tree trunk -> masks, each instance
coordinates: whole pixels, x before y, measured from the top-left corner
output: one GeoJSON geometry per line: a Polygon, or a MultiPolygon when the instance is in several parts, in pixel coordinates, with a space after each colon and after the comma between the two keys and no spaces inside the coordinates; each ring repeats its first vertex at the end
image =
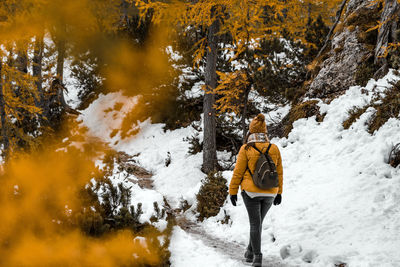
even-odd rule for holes
{"type": "Polygon", "coordinates": [[[57,62],[56,73],[61,82],[63,81],[63,72],[65,56],[65,51],[66,49],[64,40],[61,40],[57,42],[57,52],[58,50],[57,62]]]}
{"type": "Polygon", "coordinates": [[[70,107],[66,102],[64,96],[64,91],[67,89],[64,87],[63,78],[63,71],[65,58],[66,48],[66,44],[65,40],[61,40],[57,42],[58,44],[58,48],[57,67],[56,71],[57,73],[57,77],[53,82],[51,87],[54,94],[55,93],[56,94],[59,101],[67,113],[68,113],[76,115],[82,114],[81,113],[70,107]]]}
{"type": "Polygon", "coordinates": [[[205,79],[206,92],[205,93],[203,105],[204,121],[203,157],[203,172],[208,173],[216,169],[217,164],[216,147],[216,132],[215,111],[214,106],[215,100],[215,96],[212,92],[216,87],[217,81],[216,72],[217,50],[218,41],[217,34],[219,30],[219,22],[217,17],[208,30],[208,37],[207,35],[208,44],[206,56],[205,79]]]}
{"type": "Polygon", "coordinates": [[[24,73],[27,73],[28,71],[27,67],[28,61],[27,56],[27,52],[23,50],[19,50],[17,54],[17,58],[15,64],[16,69],[24,73]]]}
{"type": "MultiPolygon", "coordinates": [[[[27,67],[28,63],[27,54],[26,50],[23,50],[19,48],[23,47],[23,45],[22,44],[18,44],[17,49],[19,49],[18,51],[17,52],[17,57],[15,62],[13,63],[16,65],[14,65],[17,70],[24,73],[27,73],[28,71],[27,67]]],[[[21,96],[21,86],[16,86],[15,89],[16,96],[19,97],[21,96]]]]}
{"type": "Polygon", "coordinates": [[[244,95],[244,103],[241,121],[241,125],[243,134],[243,143],[247,142],[246,141],[247,133],[247,129],[246,120],[247,114],[248,98],[250,91],[250,86],[245,90],[244,95]]]}
{"type": "Polygon", "coordinates": [[[380,26],[378,35],[377,44],[375,49],[375,53],[374,64],[381,66],[379,70],[374,74],[375,78],[378,78],[386,73],[388,69],[388,64],[387,60],[385,56],[386,48],[390,42],[395,42],[396,40],[395,33],[397,29],[397,24],[396,22],[398,14],[400,10],[397,0],[385,0],[385,6],[381,16],[380,21],[384,23],[380,26]]]}
{"type": "Polygon", "coordinates": [[[3,153],[6,159],[7,157],[9,146],[9,140],[7,134],[6,118],[5,105],[5,101],[3,91],[3,87],[2,70],[2,66],[3,62],[1,60],[0,63],[0,111],[1,129],[1,133],[3,148],[3,153]]]}
{"type": "Polygon", "coordinates": [[[44,94],[42,86],[42,65],[43,53],[44,47],[43,36],[37,36],[36,38],[34,52],[33,63],[32,72],[33,70],[33,75],[36,79],[35,83],[38,91],[39,97],[39,99],[36,104],[41,108],[44,109],[44,94]]]}

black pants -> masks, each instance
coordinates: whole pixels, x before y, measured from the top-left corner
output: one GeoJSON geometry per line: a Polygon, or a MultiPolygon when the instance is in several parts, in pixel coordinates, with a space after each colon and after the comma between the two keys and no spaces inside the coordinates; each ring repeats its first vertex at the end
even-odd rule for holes
{"type": "Polygon", "coordinates": [[[247,195],[243,190],[242,193],[242,197],[248,213],[250,225],[250,239],[248,247],[248,250],[253,252],[255,254],[261,254],[261,241],[262,223],[265,216],[273,203],[274,197],[256,197],[252,198],[247,195]]]}

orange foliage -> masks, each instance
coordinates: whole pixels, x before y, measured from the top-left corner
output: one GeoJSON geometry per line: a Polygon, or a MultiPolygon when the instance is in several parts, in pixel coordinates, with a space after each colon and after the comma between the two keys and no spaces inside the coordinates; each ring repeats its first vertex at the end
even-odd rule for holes
{"type": "Polygon", "coordinates": [[[79,195],[80,191],[88,184],[91,179],[99,175],[99,171],[94,162],[97,154],[102,153],[101,144],[84,142],[84,135],[80,139],[75,136],[72,140],[78,148],[73,146],[55,151],[53,146],[47,150],[29,155],[19,155],[4,165],[0,175],[0,215],[1,219],[0,230],[0,266],[7,266],[140,266],[144,264],[157,265],[158,261],[157,248],[153,248],[150,242],[146,242],[146,238],[156,238],[156,233],[149,232],[144,239],[135,239],[135,234],[128,230],[116,232],[102,238],[92,238],[83,234],[74,222],[75,216],[83,207],[79,195]]]}
{"type": "MultiPolygon", "coordinates": [[[[193,27],[205,29],[217,19],[221,21],[218,35],[229,34],[232,38],[232,46],[224,47],[227,53],[233,55],[230,59],[232,61],[236,59],[242,54],[249,50],[258,49],[260,40],[280,37],[283,29],[295,35],[297,39],[305,43],[304,35],[305,27],[309,18],[314,18],[321,13],[326,23],[331,25],[332,19],[341,0],[318,1],[310,0],[299,1],[295,0],[282,1],[278,0],[228,0],[214,1],[210,0],[190,1],[171,0],[167,2],[163,1],[139,0],[135,2],[143,18],[151,12],[153,21],[157,24],[170,25],[171,29],[185,29],[193,27]]],[[[219,73],[219,85],[212,93],[218,94],[222,97],[217,101],[217,107],[222,111],[231,111],[238,112],[237,99],[243,94],[244,88],[248,86],[252,78],[249,74],[248,66],[246,65],[233,73],[219,73]]],[[[207,48],[207,37],[196,42],[194,56],[195,68],[204,57],[207,48]]]]}
{"type": "Polygon", "coordinates": [[[168,56],[165,51],[168,39],[166,36],[166,31],[161,28],[154,29],[146,47],[136,48],[130,44],[125,42],[120,42],[110,47],[110,51],[104,56],[109,65],[102,70],[102,75],[106,78],[105,83],[106,87],[110,90],[122,91],[129,96],[134,96],[143,93],[150,93],[153,89],[170,82],[171,76],[171,67],[168,61],[168,56]]]}
{"type": "Polygon", "coordinates": [[[221,79],[221,81],[212,93],[222,96],[216,100],[216,105],[220,113],[227,112],[234,112],[237,116],[241,111],[241,106],[242,102],[241,99],[244,93],[250,84],[248,80],[247,73],[243,71],[236,71],[231,73],[227,73],[217,72],[221,79]]]}
{"type": "Polygon", "coordinates": [[[118,1],[114,0],[99,0],[95,1],[85,0],[71,0],[67,1],[57,0],[9,0],[0,2],[0,38],[1,42],[10,41],[27,40],[34,36],[41,35],[46,30],[51,32],[58,31],[57,37],[77,41],[81,40],[88,41],[103,30],[108,29],[112,29],[118,19],[118,1]]]}

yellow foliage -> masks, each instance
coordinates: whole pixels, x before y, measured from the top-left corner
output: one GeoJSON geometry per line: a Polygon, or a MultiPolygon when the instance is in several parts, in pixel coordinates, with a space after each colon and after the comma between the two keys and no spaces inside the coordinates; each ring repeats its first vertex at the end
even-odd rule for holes
{"type": "Polygon", "coordinates": [[[153,249],[151,239],[156,238],[156,233],[150,232],[140,239],[135,239],[135,234],[128,230],[116,232],[102,238],[92,238],[85,235],[71,222],[83,206],[78,194],[92,178],[100,174],[94,163],[93,152],[98,153],[102,151],[97,144],[86,143],[87,146],[93,146],[97,149],[73,148],[54,150],[54,148],[28,155],[19,155],[4,166],[0,175],[0,215],[2,222],[0,226],[0,266],[122,266],[140,266],[144,264],[157,265],[159,258],[157,247],[153,249]]]}
{"type": "Polygon", "coordinates": [[[162,48],[167,46],[167,42],[166,31],[162,28],[154,29],[148,46],[138,49],[126,42],[119,42],[113,45],[105,56],[105,58],[108,63],[106,67],[101,70],[103,77],[105,77],[105,85],[110,90],[123,91],[126,95],[133,96],[142,93],[149,93],[151,90],[169,82],[171,78],[171,67],[168,61],[168,56],[162,48]]]}
{"type": "MultiPolygon", "coordinates": [[[[330,24],[340,0],[320,1],[306,0],[302,1],[292,0],[285,1],[277,0],[226,0],[214,1],[210,0],[192,1],[181,1],[177,0],[167,1],[155,1],[139,0],[135,2],[140,11],[142,18],[151,12],[153,21],[158,24],[169,25],[173,31],[178,24],[182,28],[206,28],[212,24],[214,20],[221,20],[220,29],[218,35],[229,34],[232,38],[233,46],[222,48],[233,54],[229,61],[233,61],[248,50],[257,49],[261,40],[271,38],[280,37],[283,28],[296,35],[299,40],[305,41],[303,37],[305,26],[309,17],[315,17],[319,14],[323,14],[324,21],[330,24]]],[[[236,72],[224,74],[219,72],[220,81],[218,87],[212,92],[222,97],[217,102],[217,108],[221,111],[233,111],[237,113],[240,109],[236,101],[250,82],[252,70],[248,70],[246,66],[236,72]]],[[[203,37],[195,46],[194,63],[198,64],[204,56],[208,48],[207,39],[203,37]]]]}
{"type": "Polygon", "coordinates": [[[110,28],[115,27],[112,22],[116,22],[118,18],[118,1],[114,0],[99,0],[95,1],[85,0],[71,0],[67,1],[57,0],[9,0],[0,2],[0,17],[3,18],[0,22],[0,38],[1,42],[7,41],[27,40],[33,36],[41,35],[45,29],[51,32],[57,31],[57,37],[76,41],[83,40],[88,41],[105,28],[110,28]],[[102,30],[98,27],[104,27],[102,30]]]}
{"type": "Polygon", "coordinates": [[[221,96],[216,101],[216,106],[220,113],[229,112],[233,112],[236,114],[240,114],[241,110],[241,106],[243,102],[241,100],[250,83],[248,80],[247,73],[243,71],[237,71],[230,73],[216,72],[220,77],[221,81],[212,93],[221,96]]]}

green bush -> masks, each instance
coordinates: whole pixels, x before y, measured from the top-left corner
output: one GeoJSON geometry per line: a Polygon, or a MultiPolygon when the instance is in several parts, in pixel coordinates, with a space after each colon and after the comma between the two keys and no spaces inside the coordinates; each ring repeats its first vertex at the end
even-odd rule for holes
{"type": "Polygon", "coordinates": [[[149,223],[144,223],[140,222],[140,218],[143,213],[141,202],[135,206],[131,204],[131,192],[130,188],[121,183],[116,185],[111,182],[110,178],[116,164],[120,171],[129,167],[126,163],[127,155],[110,152],[104,162],[106,166],[98,177],[94,178],[95,183],[87,185],[80,193],[81,206],[79,210],[73,211],[70,219],[66,219],[72,227],[79,227],[83,234],[96,238],[102,237],[124,229],[128,229],[139,236],[148,236],[147,240],[155,249],[154,253],[160,257],[160,263],[156,266],[170,266],[170,252],[168,248],[173,227],[176,223],[170,211],[171,210],[165,198],[163,204],[153,203],[154,209],[154,213],[150,220],[151,223],[157,222],[162,219],[166,219],[168,223],[166,230],[161,232],[156,227],[149,223]]]}
{"type": "Polygon", "coordinates": [[[134,232],[138,232],[144,228],[146,224],[140,223],[139,219],[142,214],[142,204],[138,203],[136,207],[130,204],[131,193],[129,188],[124,187],[121,183],[116,186],[112,184],[109,178],[102,178],[96,182],[95,187],[88,187],[81,192],[82,205],[81,210],[75,214],[75,223],[81,228],[82,232],[90,236],[100,236],[114,230],[129,229],[134,232]]]}
{"type": "Polygon", "coordinates": [[[202,221],[206,218],[215,216],[219,213],[220,209],[223,205],[228,195],[227,180],[222,176],[220,172],[212,172],[202,181],[202,185],[199,192],[196,196],[198,204],[197,205],[197,210],[199,214],[198,220],[202,221]]]}
{"type": "Polygon", "coordinates": [[[191,137],[184,138],[183,141],[187,142],[190,144],[188,152],[189,154],[194,155],[202,151],[203,143],[204,142],[200,142],[199,134],[197,132],[196,134],[191,136],[191,137]]]}

